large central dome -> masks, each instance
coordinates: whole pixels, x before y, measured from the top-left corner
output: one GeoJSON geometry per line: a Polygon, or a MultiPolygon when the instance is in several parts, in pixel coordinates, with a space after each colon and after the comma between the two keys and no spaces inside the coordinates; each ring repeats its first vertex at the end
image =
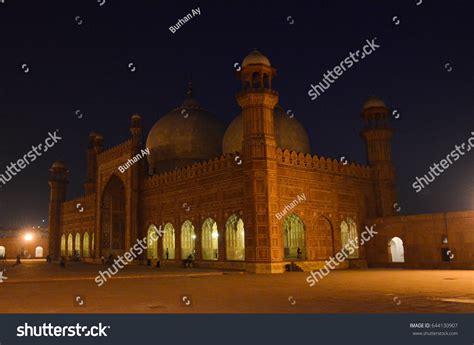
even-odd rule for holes
{"type": "Polygon", "coordinates": [[[150,131],[145,145],[150,149],[150,154],[148,158],[150,173],[154,174],[183,167],[198,161],[202,161],[217,157],[221,155],[221,146],[224,130],[224,126],[218,118],[208,111],[203,108],[193,97],[191,87],[188,92],[188,98],[179,106],[158,120],[150,131]]]}

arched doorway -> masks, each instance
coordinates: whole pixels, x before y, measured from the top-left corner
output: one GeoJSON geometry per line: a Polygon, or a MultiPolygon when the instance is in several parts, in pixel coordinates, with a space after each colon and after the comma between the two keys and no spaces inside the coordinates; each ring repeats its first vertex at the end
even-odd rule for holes
{"type": "Polygon", "coordinates": [[[39,258],[42,257],[43,257],[43,248],[41,246],[37,246],[35,249],[35,257],[39,258]]]}
{"type": "Polygon", "coordinates": [[[181,228],[181,258],[183,259],[187,259],[189,255],[195,256],[195,242],[196,236],[194,231],[194,227],[191,222],[188,220],[183,223],[183,224],[181,228]]]}
{"type": "Polygon", "coordinates": [[[397,262],[401,263],[405,262],[404,255],[404,248],[403,241],[398,237],[393,237],[389,242],[388,244],[390,257],[391,261],[392,262],[396,263],[397,262]]]}
{"type": "Polygon", "coordinates": [[[83,236],[83,256],[86,257],[90,257],[89,237],[89,236],[88,232],[85,232],[83,236]]]}
{"type": "Polygon", "coordinates": [[[125,246],[125,188],[123,182],[114,174],[110,179],[105,188],[102,196],[101,215],[101,223],[100,246],[101,252],[104,257],[111,255],[115,256],[123,254],[125,246]]]}
{"type": "Polygon", "coordinates": [[[341,230],[341,243],[342,251],[346,253],[349,258],[359,258],[359,251],[358,246],[359,246],[357,230],[356,223],[350,218],[346,218],[348,219],[342,221],[340,226],[341,230]]]}
{"type": "Polygon", "coordinates": [[[75,250],[74,254],[76,257],[80,257],[81,255],[81,237],[80,233],[76,233],[75,238],[75,250]]]}
{"type": "Polygon", "coordinates": [[[243,221],[234,214],[229,217],[226,223],[226,254],[227,260],[232,260],[241,261],[245,260],[245,236],[244,225],[243,221]]]}
{"type": "Polygon", "coordinates": [[[67,255],[69,256],[73,256],[73,238],[72,233],[69,233],[67,240],[67,255]]]}
{"type": "Polygon", "coordinates": [[[66,256],[66,237],[64,233],[61,237],[60,249],[61,255],[62,256],[66,256]]]}
{"type": "Polygon", "coordinates": [[[167,223],[164,228],[163,243],[163,248],[164,258],[166,258],[166,260],[174,260],[175,258],[175,231],[173,226],[171,223],[167,223]]]}
{"type": "Polygon", "coordinates": [[[211,218],[207,218],[204,222],[202,228],[202,256],[203,260],[218,260],[218,238],[219,236],[217,227],[217,223],[211,218]]]}
{"type": "Polygon", "coordinates": [[[291,214],[284,219],[283,226],[284,257],[286,259],[305,259],[305,242],[304,223],[297,215],[291,214]]]}
{"type": "Polygon", "coordinates": [[[155,225],[150,225],[148,229],[147,236],[147,259],[157,259],[158,257],[158,230],[155,225]]]}
{"type": "Polygon", "coordinates": [[[4,246],[0,246],[0,259],[1,259],[5,258],[6,252],[6,250],[4,246]]]}

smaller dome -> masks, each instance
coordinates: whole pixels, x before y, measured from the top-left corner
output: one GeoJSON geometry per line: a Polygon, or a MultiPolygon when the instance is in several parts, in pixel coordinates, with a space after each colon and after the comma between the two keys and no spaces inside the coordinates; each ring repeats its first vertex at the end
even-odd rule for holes
{"type": "Polygon", "coordinates": [[[257,64],[262,64],[270,67],[271,65],[269,59],[264,55],[256,49],[253,51],[245,57],[242,63],[243,68],[244,67],[248,65],[257,64]]]}
{"type": "Polygon", "coordinates": [[[366,109],[377,107],[384,107],[386,108],[384,101],[376,97],[371,97],[364,103],[363,107],[364,111],[366,109]]]}
{"type": "MultiPolygon", "coordinates": [[[[282,149],[287,149],[291,151],[301,152],[305,154],[310,153],[310,145],[308,135],[304,126],[300,123],[295,118],[291,118],[286,114],[281,106],[276,105],[273,114],[274,114],[273,118],[275,138],[277,146],[282,149]]],[[[222,150],[224,154],[238,152],[242,152],[243,128],[243,115],[239,113],[230,124],[225,132],[222,143],[222,150]]]]}

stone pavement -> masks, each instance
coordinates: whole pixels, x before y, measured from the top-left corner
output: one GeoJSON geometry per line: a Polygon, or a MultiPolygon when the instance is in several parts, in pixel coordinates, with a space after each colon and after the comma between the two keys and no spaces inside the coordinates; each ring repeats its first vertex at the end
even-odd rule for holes
{"type": "Polygon", "coordinates": [[[43,262],[26,262],[17,266],[7,263],[4,275],[9,278],[0,283],[0,313],[7,313],[413,313],[474,313],[474,271],[452,270],[399,270],[391,269],[349,270],[332,272],[312,288],[306,282],[307,272],[295,272],[271,275],[257,275],[240,272],[192,269],[161,269],[135,265],[126,267],[113,278],[100,287],[93,281],[99,270],[105,271],[109,266],[78,263],[68,263],[66,270],[57,265],[43,262]]]}

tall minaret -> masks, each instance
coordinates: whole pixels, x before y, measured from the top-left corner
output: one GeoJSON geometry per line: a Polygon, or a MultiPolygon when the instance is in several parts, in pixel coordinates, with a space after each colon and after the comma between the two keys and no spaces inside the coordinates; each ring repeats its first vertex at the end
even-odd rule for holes
{"type": "Polygon", "coordinates": [[[49,181],[50,189],[49,216],[49,253],[51,256],[52,260],[58,260],[60,256],[61,216],[61,206],[66,198],[66,188],[68,181],[67,179],[68,175],[68,171],[63,162],[57,161],[52,164],[50,170],[50,177],[49,181]]]}
{"type": "Polygon", "coordinates": [[[96,192],[97,164],[97,158],[98,154],[102,151],[102,136],[94,132],[89,134],[89,139],[88,148],[86,154],[86,163],[87,161],[86,170],[86,182],[84,183],[85,195],[88,195],[96,192]]]}
{"type": "Polygon", "coordinates": [[[242,91],[235,96],[242,110],[243,122],[243,140],[241,156],[245,182],[244,187],[244,198],[243,213],[245,224],[246,259],[248,271],[259,272],[281,272],[281,264],[273,265],[273,263],[281,263],[283,256],[282,234],[278,226],[278,221],[275,215],[278,211],[276,145],[274,133],[273,112],[278,100],[278,95],[271,87],[272,79],[276,74],[276,70],[272,68],[268,59],[255,49],[243,60],[242,70],[237,73],[242,83],[242,91]]]}
{"type": "Polygon", "coordinates": [[[389,216],[395,214],[394,204],[397,202],[394,168],[392,162],[392,151],[391,140],[393,131],[389,126],[390,113],[384,102],[376,98],[371,98],[364,103],[361,116],[365,122],[365,126],[361,132],[362,136],[366,141],[368,163],[372,170],[372,177],[374,182],[376,197],[377,216],[389,216]]]}
{"type": "MultiPolygon", "coordinates": [[[[146,159],[141,159],[138,163],[133,165],[130,169],[131,173],[131,181],[130,218],[130,237],[126,240],[127,246],[132,246],[136,239],[145,237],[144,233],[140,231],[141,225],[139,219],[140,207],[139,203],[140,193],[140,180],[143,180],[145,168],[146,159]]],[[[131,125],[130,130],[131,134],[132,148],[131,157],[137,155],[142,149],[142,136],[141,117],[137,113],[131,116],[131,125]]],[[[147,232],[144,228],[141,230],[147,232]]]]}

